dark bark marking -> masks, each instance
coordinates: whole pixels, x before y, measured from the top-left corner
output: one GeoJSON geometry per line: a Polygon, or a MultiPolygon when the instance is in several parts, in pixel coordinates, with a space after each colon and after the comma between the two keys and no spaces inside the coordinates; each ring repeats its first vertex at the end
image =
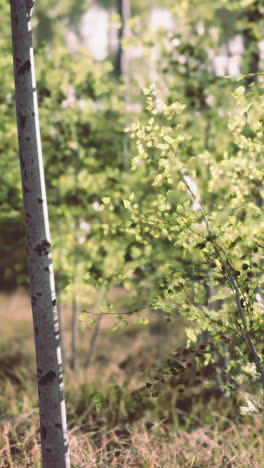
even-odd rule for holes
{"type": "Polygon", "coordinates": [[[55,426],[57,428],[62,429],[62,424],[58,423],[56,423],[55,426]]]}
{"type": "Polygon", "coordinates": [[[23,129],[25,128],[26,120],[26,116],[22,115],[19,115],[19,120],[21,128],[23,129]]]}
{"type": "Polygon", "coordinates": [[[29,142],[30,140],[31,142],[31,138],[29,137],[25,137],[25,141],[29,142]]]}
{"type": "Polygon", "coordinates": [[[42,424],[40,428],[41,432],[41,438],[45,440],[47,435],[47,428],[46,426],[42,424]]]}
{"type": "Polygon", "coordinates": [[[32,217],[30,213],[26,212],[25,214],[26,218],[30,218],[31,220],[32,217]]]}
{"type": "Polygon", "coordinates": [[[25,184],[24,186],[24,192],[26,193],[30,193],[31,191],[25,184]]]}
{"type": "Polygon", "coordinates": [[[49,267],[45,267],[44,270],[45,271],[49,272],[49,267]]]}
{"type": "Polygon", "coordinates": [[[20,158],[22,169],[25,169],[25,161],[22,157],[21,155],[20,158]]]}
{"type": "Polygon", "coordinates": [[[43,296],[42,295],[42,293],[39,292],[35,294],[38,296],[39,297],[43,296]]]}
{"type": "Polygon", "coordinates": [[[49,253],[50,244],[46,239],[44,240],[34,248],[34,252],[35,251],[37,252],[39,256],[44,255],[48,255],[49,253]]]}
{"type": "Polygon", "coordinates": [[[38,197],[37,200],[39,204],[43,204],[43,202],[44,200],[38,197]]]}
{"type": "Polygon", "coordinates": [[[35,305],[36,303],[38,298],[37,297],[33,295],[31,299],[32,305],[35,305]]]}
{"type": "Polygon", "coordinates": [[[56,376],[56,374],[53,370],[49,370],[44,376],[39,379],[39,384],[41,385],[45,385],[52,382],[56,376]]]}
{"type": "Polygon", "coordinates": [[[26,60],[20,67],[18,70],[18,75],[22,75],[29,71],[31,67],[31,63],[30,60],[26,60]]]}
{"type": "Polygon", "coordinates": [[[38,326],[36,324],[35,329],[35,333],[37,337],[39,333],[39,331],[38,326]]]}
{"type": "Polygon", "coordinates": [[[35,116],[35,112],[32,112],[32,116],[34,117],[35,116]]]}
{"type": "Polygon", "coordinates": [[[52,305],[55,306],[56,304],[56,299],[52,300],[52,305]]]}

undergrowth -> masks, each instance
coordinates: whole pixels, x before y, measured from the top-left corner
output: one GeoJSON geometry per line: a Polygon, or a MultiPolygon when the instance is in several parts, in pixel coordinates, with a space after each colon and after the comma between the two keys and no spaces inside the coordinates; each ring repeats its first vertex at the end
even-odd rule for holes
{"type": "MultiPolygon", "coordinates": [[[[80,366],[78,378],[68,369],[65,380],[66,399],[72,467],[76,468],[101,467],[170,468],[185,467],[200,468],[217,467],[262,468],[264,456],[264,427],[262,415],[241,416],[239,409],[239,397],[233,392],[226,396],[216,385],[212,369],[202,365],[199,371],[202,377],[198,382],[195,368],[191,379],[189,361],[185,362],[185,373],[177,375],[159,375],[158,366],[163,365],[166,346],[157,357],[157,343],[146,328],[126,328],[114,336],[107,324],[101,330],[92,367],[85,372],[80,366]],[[159,386],[158,391],[154,391],[152,386],[159,386]],[[94,397],[100,394],[100,400],[94,397]]],[[[40,443],[33,337],[26,342],[25,337],[30,328],[30,315],[27,311],[28,323],[22,327],[14,319],[14,336],[5,340],[3,332],[0,359],[0,468],[40,468],[40,443]]],[[[88,340],[87,331],[81,335],[80,362],[84,356],[88,340]]],[[[168,349],[172,349],[175,337],[167,335],[168,349]]],[[[65,338],[66,346],[70,336],[67,331],[65,338]]],[[[178,335],[177,343],[184,344],[178,335]]],[[[6,323],[2,320],[2,333],[6,323]]],[[[172,366],[170,357],[167,365],[172,366]]]]}

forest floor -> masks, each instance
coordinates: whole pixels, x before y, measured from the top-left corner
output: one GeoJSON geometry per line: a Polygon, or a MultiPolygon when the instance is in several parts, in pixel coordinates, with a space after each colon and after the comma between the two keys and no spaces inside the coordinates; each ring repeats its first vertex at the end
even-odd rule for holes
{"type": "MultiPolygon", "coordinates": [[[[184,329],[181,317],[169,324],[160,322],[157,328],[154,319],[151,326],[137,326],[131,321],[128,326],[116,331],[112,331],[113,320],[108,317],[103,317],[90,368],[84,369],[93,329],[79,330],[78,368],[75,374],[67,364],[65,378],[65,386],[72,468],[91,467],[180,468],[234,468],[264,468],[264,424],[263,415],[241,416],[238,409],[238,397],[234,395],[223,395],[213,384],[207,389],[203,382],[194,385],[192,381],[185,383],[184,393],[179,394],[171,379],[166,381],[156,397],[147,397],[131,406],[131,396],[134,391],[145,385],[168,355],[184,344],[184,329]],[[99,405],[92,399],[98,393],[102,399],[99,405]]],[[[40,461],[39,428],[33,332],[29,300],[24,293],[18,291],[13,295],[0,295],[0,468],[37,468],[41,466],[40,461]]],[[[71,314],[69,309],[63,308],[64,341],[67,352],[67,363],[70,361],[71,335],[70,330],[71,314]]]]}

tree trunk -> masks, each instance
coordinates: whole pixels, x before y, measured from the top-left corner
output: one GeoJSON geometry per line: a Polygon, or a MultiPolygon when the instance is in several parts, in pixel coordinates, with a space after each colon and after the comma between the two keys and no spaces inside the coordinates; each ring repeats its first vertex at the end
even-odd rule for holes
{"type": "MultiPolygon", "coordinates": [[[[254,31],[252,25],[256,25],[261,21],[263,16],[259,9],[258,1],[248,7],[248,8],[243,14],[243,19],[246,18],[247,19],[246,23],[247,25],[242,31],[243,40],[245,49],[244,54],[244,58],[243,62],[244,68],[243,72],[247,74],[255,74],[259,72],[260,52],[258,44],[258,40],[254,31]]],[[[245,81],[246,86],[249,87],[251,83],[257,81],[257,76],[248,76],[245,81]]]]}
{"type": "MultiPolygon", "coordinates": [[[[126,128],[128,125],[128,119],[127,119],[129,104],[129,73],[128,66],[129,62],[128,55],[128,51],[124,49],[123,41],[129,38],[129,33],[130,5],[130,0],[117,0],[117,11],[120,16],[121,24],[118,33],[118,49],[116,57],[115,66],[115,74],[117,78],[123,80],[124,88],[124,100],[125,116],[124,127],[126,128]]],[[[128,139],[128,135],[124,132],[123,139],[123,157],[124,167],[126,170],[128,163],[128,154],[129,148],[128,139]]]]}
{"type": "Polygon", "coordinates": [[[116,58],[115,69],[115,73],[117,78],[126,73],[126,56],[123,45],[123,40],[127,38],[128,34],[128,23],[130,16],[130,0],[117,0],[117,11],[120,17],[121,24],[118,33],[118,49],[116,58]]]}
{"type": "MultiPolygon", "coordinates": [[[[72,278],[72,311],[71,332],[72,338],[71,347],[72,355],[71,366],[74,373],[76,374],[78,369],[78,325],[79,327],[78,318],[78,313],[77,290],[78,256],[78,237],[79,229],[80,225],[79,216],[75,214],[74,219],[74,248],[73,255],[72,278]]],[[[75,167],[75,188],[77,191],[78,185],[78,174],[80,169],[79,166],[80,165],[78,160],[78,166],[75,167]]]]}
{"type": "Polygon", "coordinates": [[[102,315],[99,315],[97,318],[93,331],[91,338],[89,347],[85,363],[84,365],[86,377],[87,377],[88,369],[90,368],[94,354],[96,346],[96,342],[99,334],[101,321],[103,317],[102,315]]]}
{"type": "MultiPolygon", "coordinates": [[[[71,348],[72,357],[71,362],[71,366],[74,373],[77,373],[78,367],[78,308],[76,294],[77,296],[77,289],[76,280],[75,276],[73,276],[72,302],[72,311],[71,332],[72,337],[71,348]]],[[[76,269],[73,270],[75,271],[74,275],[76,274],[76,269]]]]}
{"type": "Polygon", "coordinates": [[[31,27],[29,7],[33,5],[34,1],[16,0],[11,0],[11,16],[16,102],[17,121],[23,194],[26,236],[27,240],[29,270],[37,368],[42,452],[43,468],[69,468],[70,464],[67,435],[67,431],[60,344],[53,270],[51,257],[49,225],[41,147],[38,114],[31,27]]]}

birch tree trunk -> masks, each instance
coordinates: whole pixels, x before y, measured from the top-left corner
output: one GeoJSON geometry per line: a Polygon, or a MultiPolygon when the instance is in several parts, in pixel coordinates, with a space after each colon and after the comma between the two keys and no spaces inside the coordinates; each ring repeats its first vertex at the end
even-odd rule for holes
{"type": "Polygon", "coordinates": [[[39,127],[36,88],[34,72],[34,64],[30,15],[34,0],[10,0],[15,84],[16,94],[16,107],[21,171],[28,256],[28,262],[30,281],[37,368],[43,468],[70,468],[70,463],[68,445],[60,344],[53,270],[50,246],[50,238],[46,196],[39,127]]]}

